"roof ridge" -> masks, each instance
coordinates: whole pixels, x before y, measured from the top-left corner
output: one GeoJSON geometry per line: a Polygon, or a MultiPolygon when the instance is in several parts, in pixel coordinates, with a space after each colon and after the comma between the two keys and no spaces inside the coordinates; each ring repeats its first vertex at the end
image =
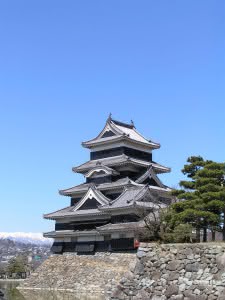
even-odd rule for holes
{"type": "Polygon", "coordinates": [[[143,187],[135,197],[134,200],[135,202],[139,200],[137,200],[138,196],[142,193],[142,191],[146,189],[146,193],[148,189],[149,191],[149,185],[147,184],[143,186],[143,187]]]}
{"type": "Polygon", "coordinates": [[[132,129],[136,127],[134,125],[133,122],[131,124],[119,121],[111,118],[111,119],[109,120],[117,125],[128,128],[132,129]]]}
{"type": "Polygon", "coordinates": [[[140,176],[135,182],[137,183],[141,183],[142,182],[149,177],[149,178],[153,178],[155,181],[159,186],[159,187],[163,187],[163,184],[154,171],[153,167],[151,166],[153,165],[149,166],[145,173],[140,176]]]}
{"type": "Polygon", "coordinates": [[[160,143],[152,141],[153,140],[148,139],[138,131],[137,130],[135,126],[133,129],[133,130],[143,138],[149,142],[156,144],[158,144],[160,147],[160,143]]]}
{"type": "Polygon", "coordinates": [[[106,121],[105,125],[104,127],[98,135],[93,139],[86,141],[82,142],[83,147],[86,143],[93,141],[91,140],[99,139],[107,127],[108,126],[109,126],[111,131],[116,135],[118,134],[119,137],[119,133],[118,131],[119,129],[113,127],[112,124],[111,114],[110,114],[106,121]]]}
{"type": "Polygon", "coordinates": [[[110,206],[119,200],[126,192],[127,191],[127,187],[125,187],[124,186],[123,191],[117,198],[107,204],[110,206]]]}

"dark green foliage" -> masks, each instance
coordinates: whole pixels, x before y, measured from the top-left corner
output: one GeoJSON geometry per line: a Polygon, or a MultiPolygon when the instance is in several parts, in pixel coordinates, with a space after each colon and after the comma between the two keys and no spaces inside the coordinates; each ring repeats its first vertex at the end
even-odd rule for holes
{"type": "Polygon", "coordinates": [[[14,258],[10,260],[7,268],[7,272],[11,274],[15,273],[17,274],[21,273],[26,272],[26,265],[24,259],[21,257],[17,257],[15,258],[14,258]]]}
{"type": "Polygon", "coordinates": [[[0,275],[4,274],[2,275],[4,275],[6,271],[6,267],[2,264],[0,264],[0,275]]]}
{"type": "MultiPolygon", "coordinates": [[[[204,161],[202,157],[198,156],[193,156],[187,159],[188,164],[185,165],[182,171],[190,180],[183,180],[180,182],[181,190],[173,190],[172,194],[182,201],[173,204],[171,208],[169,224],[175,229],[179,224],[183,223],[192,225],[196,230],[196,239],[199,240],[200,236],[200,229],[204,230],[203,240],[207,241],[207,230],[209,229],[214,230],[220,228],[221,223],[225,223],[224,215],[225,217],[225,163],[218,163],[211,161],[204,161]]],[[[224,230],[224,241],[225,239],[225,228],[224,230]]]]}
{"type": "Polygon", "coordinates": [[[206,161],[203,169],[198,171],[195,176],[196,184],[196,192],[202,200],[204,204],[204,209],[208,212],[218,215],[218,222],[212,224],[208,223],[208,227],[215,228],[219,228],[222,223],[223,230],[223,240],[225,240],[224,212],[225,210],[225,163],[219,163],[211,161],[206,161]]]}
{"type": "Polygon", "coordinates": [[[171,191],[173,195],[179,200],[166,210],[160,210],[157,215],[153,211],[145,220],[146,233],[145,240],[156,240],[166,242],[185,242],[200,241],[200,231],[203,230],[203,241],[207,241],[207,232],[210,228],[212,232],[212,237],[215,237],[215,231],[223,229],[223,237],[225,241],[225,163],[218,163],[207,160],[206,161],[200,156],[192,156],[187,159],[187,163],[182,170],[183,174],[186,175],[188,180],[182,180],[179,184],[181,189],[171,191]],[[197,235],[193,238],[193,231],[197,235]]]}
{"type": "Polygon", "coordinates": [[[173,231],[170,233],[165,234],[165,240],[167,240],[167,242],[182,243],[189,243],[193,242],[193,227],[189,224],[179,224],[179,225],[175,227],[173,231]]]}
{"type": "Polygon", "coordinates": [[[173,213],[171,209],[170,208],[168,209],[163,211],[160,216],[161,224],[159,233],[160,239],[162,242],[167,243],[180,243],[193,242],[194,239],[193,234],[193,228],[191,224],[183,224],[181,223],[178,225],[171,226],[171,222],[170,224],[172,213],[173,213]]]}
{"type": "MultiPolygon", "coordinates": [[[[204,159],[200,156],[192,156],[187,159],[188,164],[184,165],[184,167],[181,172],[189,178],[193,179],[196,174],[196,172],[200,170],[204,165],[205,164],[204,159]]],[[[185,187],[185,181],[183,181],[184,185],[181,185],[185,187]]],[[[188,180],[187,183],[188,185],[188,180]]],[[[194,190],[194,187],[193,188],[194,190]]]]}

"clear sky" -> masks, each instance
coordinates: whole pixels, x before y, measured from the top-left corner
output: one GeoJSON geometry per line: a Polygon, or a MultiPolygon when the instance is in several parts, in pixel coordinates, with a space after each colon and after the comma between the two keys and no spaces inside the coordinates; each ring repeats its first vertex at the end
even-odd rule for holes
{"type": "Polygon", "coordinates": [[[153,1],[111,0],[68,1],[46,0],[0,1],[0,166],[0,231],[31,231],[38,232],[52,230],[55,222],[42,220],[42,214],[62,208],[69,204],[69,198],[58,195],[58,189],[67,188],[82,182],[83,176],[71,172],[71,168],[88,160],[89,156],[88,150],[82,148],[80,142],[96,136],[102,128],[110,111],[114,118],[124,121],[133,119],[138,130],[150,139],[160,142],[162,147],[154,152],[154,160],[172,168],[172,173],[161,176],[169,186],[176,186],[181,178],[181,169],[187,157],[191,155],[201,155],[206,158],[218,161],[224,161],[225,153],[225,1],[188,0],[184,1],[162,0],[153,1]]]}

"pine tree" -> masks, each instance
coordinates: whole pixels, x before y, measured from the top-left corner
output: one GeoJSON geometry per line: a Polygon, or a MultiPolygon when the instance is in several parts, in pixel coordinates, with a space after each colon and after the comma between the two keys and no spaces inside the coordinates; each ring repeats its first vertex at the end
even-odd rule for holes
{"type": "Polygon", "coordinates": [[[10,274],[14,273],[19,274],[17,273],[22,273],[26,271],[26,266],[22,257],[18,256],[19,257],[12,258],[9,262],[9,266],[8,264],[7,270],[10,274]]]}
{"type": "MultiPolygon", "coordinates": [[[[201,199],[203,206],[204,212],[209,212],[213,214],[218,216],[218,222],[210,224],[211,229],[212,233],[212,239],[215,240],[215,231],[222,223],[223,227],[223,239],[225,242],[225,163],[219,163],[211,161],[206,161],[203,169],[197,171],[195,177],[194,175],[195,180],[196,194],[201,199]]],[[[205,223],[204,232],[207,232],[207,225],[205,223]]]]}
{"type": "Polygon", "coordinates": [[[199,242],[200,240],[200,231],[202,228],[204,232],[203,239],[205,242],[207,239],[207,229],[209,226],[212,228],[218,225],[220,219],[218,214],[218,210],[211,209],[206,207],[206,203],[201,196],[201,192],[197,188],[197,181],[199,178],[196,174],[201,174],[200,172],[204,170],[205,165],[208,163],[200,156],[192,156],[187,159],[188,164],[184,165],[182,172],[191,180],[186,180],[180,181],[181,190],[174,190],[172,194],[182,201],[176,203],[172,205],[171,209],[172,211],[171,216],[171,223],[173,227],[183,223],[188,223],[192,225],[196,230],[196,241],[199,242]]]}

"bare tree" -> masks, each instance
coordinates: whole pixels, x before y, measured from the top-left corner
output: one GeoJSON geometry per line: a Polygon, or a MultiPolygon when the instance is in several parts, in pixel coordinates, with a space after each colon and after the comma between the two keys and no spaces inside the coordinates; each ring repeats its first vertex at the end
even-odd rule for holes
{"type": "Polygon", "coordinates": [[[141,202],[136,203],[135,208],[136,206],[136,213],[140,218],[141,222],[143,226],[139,226],[136,233],[139,237],[140,240],[147,241],[158,241],[163,239],[163,234],[166,229],[166,225],[164,220],[164,216],[167,211],[167,205],[169,205],[169,200],[160,196],[159,194],[154,193],[150,192],[143,198],[141,202]]]}

